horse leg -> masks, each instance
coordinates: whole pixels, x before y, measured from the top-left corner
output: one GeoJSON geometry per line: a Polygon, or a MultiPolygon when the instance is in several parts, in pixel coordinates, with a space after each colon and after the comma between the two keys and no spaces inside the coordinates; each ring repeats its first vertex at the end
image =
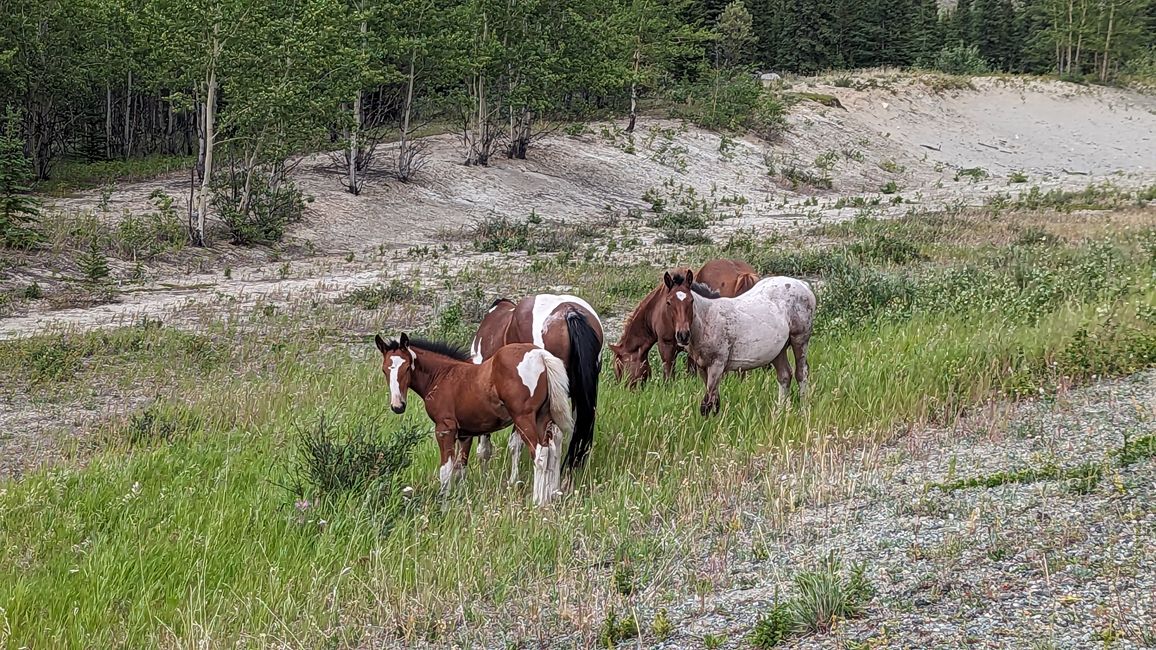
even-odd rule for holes
{"type": "Polygon", "coordinates": [[[508,485],[512,487],[516,485],[518,481],[518,469],[523,442],[522,438],[515,427],[511,431],[508,443],[508,447],[511,463],[511,467],[508,485]]]}
{"type": "Polygon", "coordinates": [[[719,385],[725,372],[725,364],[717,361],[706,367],[704,375],[706,389],[706,393],[700,407],[700,414],[705,417],[709,416],[712,411],[717,414],[720,407],[720,400],[718,390],[719,385]]]}
{"type": "Polygon", "coordinates": [[[453,430],[439,431],[435,435],[439,446],[441,464],[439,469],[440,495],[444,496],[448,494],[452,485],[456,461],[457,432],[453,430]]]}
{"type": "Polygon", "coordinates": [[[692,377],[699,376],[699,370],[697,366],[694,362],[689,353],[687,353],[686,358],[686,366],[688,374],[692,377]]]}
{"type": "Polygon", "coordinates": [[[791,370],[787,354],[787,346],[785,345],[779,354],[774,358],[773,363],[776,371],[779,387],[778,403],[780,406],[787,401],[789,397],[789,393],[791,378],[791,370]]]}
{"type": "Polygon", "coordinates": [[[534,413],[518,415],[513,417],[515,428],[529,449],[532,461],[534,474],[532,489],[533,498],[535,505],[542,505],[548,502],[554,490],[550,479],[551,451],[549,441],[545,439],[546,431],[540,431],[538,419],[534,413]]]}
{"type": "Polygon", "coordinates": [[[674,366],[678,352],[678,347],[671,342],[665,342],[660,339],[658,343],[659,353],[663,368],[663,376],[665,381],[669,381],[673,379],[674,375],[674,366]]]}
{"type": "Polygon", "coordinates": [[[458,481],[464,478],[468,464],[472,445],[473,438],[468,436],[458,438],[458,454],[454,469],[454,480],[458,481]]]}
{"type": "Polygon", "coordinates": [[[493,450],[491,439],[491,435],[487,434],[479,437],[478,446],[478,458],[484,463],[489,461],[492,456],[493,450]]]}
{"type": "Polygon", "coordinates": [[[792,348],[795,362],[795,377],[799,385],[799,390],[800,402],[805,398],[807,390],[807,384],[809,377],[809,366],[806,355],[809,343],[810,333],[792,336],[790,340],[790,344],[792,348]]]}

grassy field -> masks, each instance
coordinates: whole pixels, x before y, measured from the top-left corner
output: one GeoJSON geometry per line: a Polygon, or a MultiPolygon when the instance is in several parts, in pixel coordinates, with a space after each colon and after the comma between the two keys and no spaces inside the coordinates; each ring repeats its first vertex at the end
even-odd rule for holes
{"type": "MultiPolygon", "coordinates": [[[[604,374],[595,451],[573,494],[546,511],[531,508],[527,487],[507,488],[504,432],[488,467],[474,461],[464,485],[445,502],[437,498],[435,447],[422,409],[392,415],[378,355],[369,339],[350,342],[340,323],[349,305],[321,305],[307,311],[257,314],[248,323],[226,318],[191,334],[147,323],[110,332],[44,337],[0,344],[0,362],[14,384],[37,400],[63,400],[111,386],[154,386],[156,404],[106,428],[74,451],[76,458],[0,486],[0,644],[15,647],[354,646],[372,639],[410,642],[469,638],[470,630],[513,644],[568,630],[594,640],[606,615],[642,589],[654,600],[709,591],[725,571],[716,559],[754,551],[775,531],[751,528],[745,511],[779,522],[805,499],[798,487],[781,484],[772,468],[809,459],[819,467],[832,450],[874,443],[909,425],[951,419],[992,399],[1043,395],[1097,377],[1125,374],[1156,363],[1156,214],[1133,206],[1110,212],[1063,214],[1034,212],[918,215],[892,222],[863,220],[818,229],[799,240],[767,242],[739,236],[724,244],[687,249],[685,260],[726,254],[748,258],[764,273],[789,273],[814,279],[821,307],[811,351],[812,400],[781,411],[773,408],[777,387],[772,371],[725,379],[720,417],[700,418],[701,381],[684,376],[631,393],[604,374]]],[[[608,315],[620,316],[653,285],[657,267],[567,261],[547,255],[510,282],[513,287],[569,284],[608,315]]],[[[462,339],[472,332],[482,268],[440,291],[442,306],[419,331],[462,339]]],[[[404,305],[380,307],[382,329],[414,324],[404,305]]],[[[839,481],[819,470],[814,481],[839,481]]]]}

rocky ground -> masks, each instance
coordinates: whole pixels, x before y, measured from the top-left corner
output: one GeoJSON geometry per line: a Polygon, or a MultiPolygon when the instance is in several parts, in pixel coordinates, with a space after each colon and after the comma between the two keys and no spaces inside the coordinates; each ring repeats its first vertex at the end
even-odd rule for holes
{"type": "MultiPolygon", "coordinates": [[[[877,592],[862,618],[839,622],[829,633],[804,635],[782,645],[788,648],[1156,648],[1156,458],[1150,457],[1122,466],[1117,454],[1126,441],[1156,433],[1156,372],[1072,391],[1053,400],[1030,401],[968,418],[957,427],[910,432],[888,444],[849,455],[840,482],[844,497],[800,508],[783,529],[759,542],[761,559],[735,563],[731,572],[733,586],[700,598],[692,597],[666,608],[673,632],[665,641],[644,634],[640,647],[702,649],[705,640],[721,641],[721,648],[749,648],[748,632],[777,599],[794,596],[793,576],[832,551],[847,565],[862,561],[877,592]],[[1049,480],[943,491],[934,485],[1050,466],[1073,468],[1089,462],[1103,465],[1103,474],[1085,494],[1071,481],[1049,480]]],[[[805,476],[785,474],[783,482],[804,482],[805,476]]],[[[653,609],[639,618],[652,621],[653,609]]]]}

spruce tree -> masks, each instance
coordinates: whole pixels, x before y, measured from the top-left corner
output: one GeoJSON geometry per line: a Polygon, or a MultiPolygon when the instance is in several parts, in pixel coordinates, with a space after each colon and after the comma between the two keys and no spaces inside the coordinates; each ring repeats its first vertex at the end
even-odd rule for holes
{"type": "Polygon", "coordinates": [[[4,118],[4,127],[0,135],[0,246],[20,248],[30,247],[38,241],[39,235],[35,228],[39,214],[39,203],[30,193],[27,183],[31,177],[31,166],[23,150],[23,140],[20,136],[20,115],[9,105],[4,118]]]}

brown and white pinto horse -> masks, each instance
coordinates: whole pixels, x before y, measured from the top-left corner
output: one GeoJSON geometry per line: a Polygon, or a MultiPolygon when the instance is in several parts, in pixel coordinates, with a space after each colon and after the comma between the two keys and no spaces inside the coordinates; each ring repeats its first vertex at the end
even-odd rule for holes
{"type": "MultiPolygon", "coordinates": [[[[648,355],[651,348],[657,343],[663,367],[663,377],[668,380],[673,377],[674,367],[679,348],[675,340],[673,323],[668,312],[669,292],[670,286],[663,282],[644,298],[627,320],[620,341],[610,346],[614,356],[614,369],[616,377],[621,381],[625,375],[628,387],[634,388],[649,379],[651,372],[648,355]]],[[[681,283],[688,275],[694,278],[689,284],[696,293],[707,298],[734,297],[745,292],[760,279],[751,265],[739,260],[717,259],[706,262],[697,274],[685,269],[665,274],[681,283]]],[[[693,374],[697,371],[688,356],[688,368],[693,374]]]]}
{"type": "MultiPolygon", "coordinates": [[[[599,377],[601,369],[601,352],[604,334],[598,315],[586,301],[572,295],[538,294],[523,298],[518,303],[502,298],[495,301],[481,323],[471,346],[471,356],[474,363],[481,363],[492,356],[505,345],[513,343],[527,343],[545,349],[564,363],[568,376],[575,419],[574,434],[567,450],[565,465],[571,471],[580,466],[588,455],[593,442],[599,377]]],[[[510,484],[516,483],[521,440],[519,436],[510,436],[511,465],[510,484]]],[[[492,455],[492,447],[487,436],[479,442],[479,455],[484,459],[492,455]]]]}
{"type": "Polygon", "coordinates": [[[530,344],[505,345],[482,364],[473,364],[466,352],[445,343],[411,339],[403,333],[398,341],[386,341],[378,334],[374,340],[383,357],[382,371],[389,379],[392,411],[399,414],[405,411],[409,388],[421,396],[428,416],[433,421],[441,459],[439,475],[442,493],[448,493],[454,479],[465,473],[472,437],[491,433],[513,424],[517,435],[529,448],[534,467],[533,499],[538,506],[547,502],[560,490],[561,446],[573,429],[567,374],[562,362],[547,351],[530,344]],[[551,423],[559,430],[560,436],[553,435],[551,423]]]}

